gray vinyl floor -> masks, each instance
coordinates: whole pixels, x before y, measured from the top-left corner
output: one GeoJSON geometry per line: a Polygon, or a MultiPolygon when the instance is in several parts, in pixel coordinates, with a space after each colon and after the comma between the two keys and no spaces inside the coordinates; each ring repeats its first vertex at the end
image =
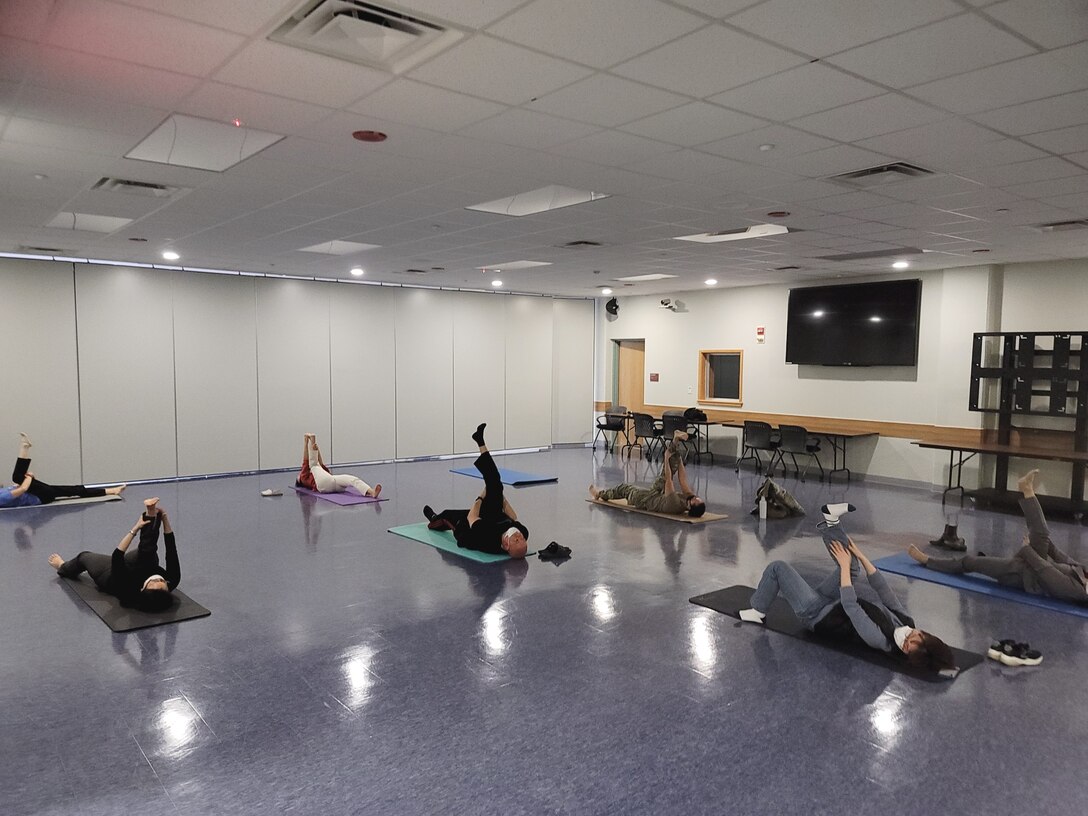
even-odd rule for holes
{"type": "MultiPolygon", "coordinates": [[[[786,559],[813,576],[831,565],[814,528],[820,503],[837,499],[857,504],[849,529],[874,558],[938,535],[943,524],[939,493],[864,483],[781,480],[810,509],[807,519],[760,523],[748,513],[760,478],[749,468],[736,476],[731,464],[691,465],[691,474],[712,510],[730,514],[726,521],[696,527],[592,506],[583,501],[589,482],[651,481],[656,465],[585,448],[502,457],[502,467],[559,474],[559,483],[511,490],[508,495],[539,547],[554,539],[575,551],[570,561],[478,564],[387,533],[390,526],[421,521],[421,505],[465,507],[481,483],[447,471],[472,460],[375,466],[357,471],[391,499],[378,506],[340,507],[294,494],[289,473],[130,488],[123,503],[0,513],[0,814],[767,814],[1071,814],[1088,812],[1087,620],[893,576],[888,579],[922,625],[957,646],[983,652],[994,635],[1029,641],[1045,654],[1041,667],[1015,670],[989,660],[948,684],[928,684],[692,606],[688,597],[735,583],[754,584],[768,560],[786,559]],[[150,495],[159,495],[177,530],[184,591],[213,611],[208,618],[116,636],[66,590],[45,563],[50,552],[111,551],[150,495]],[[258,496],[269,485],[286,489],[279,499],[258,496]]],[[[959,528],[972,550],[1011,553],[1023,532],[1018,516],[968,507],[959,528]]],[[[1054,520],[1055,542],[1075,555],[1088,556],[1080,525],[1054,520]]]]}

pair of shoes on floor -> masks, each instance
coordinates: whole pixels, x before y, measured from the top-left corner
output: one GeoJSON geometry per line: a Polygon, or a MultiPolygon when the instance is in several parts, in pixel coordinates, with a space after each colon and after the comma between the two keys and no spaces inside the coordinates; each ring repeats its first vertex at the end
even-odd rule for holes
{"type": "Polygon", "coordinates": [[[1024,666],[1038,666],[1043,660],[1041,653],[1037,650],[1032,649],[1028,643],[1017,642],[1012,639],[1005,639],[992,643],[987,652],[988,657],[998,661],[1005,665],[1017,667],[1024,666]]]}
{"type": "Polygon", "coordinates": [[[572,552],[571,548],[560,545],[553,540],[549,545],[538,552],[538,558],[541,560],[552,560],[569,558],[572,552]]]}

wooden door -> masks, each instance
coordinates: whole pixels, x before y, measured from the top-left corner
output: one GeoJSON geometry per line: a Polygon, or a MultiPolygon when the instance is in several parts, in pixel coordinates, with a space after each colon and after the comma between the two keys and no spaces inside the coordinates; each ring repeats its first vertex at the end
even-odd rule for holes
{"type": "Polygon", "coordinates": [[[645,340],[623,340],[617,342],[618,349],[617,360],[617,403],[626,406],[630,412],[645,412],[644,395],[644,372],[645,340]]]}

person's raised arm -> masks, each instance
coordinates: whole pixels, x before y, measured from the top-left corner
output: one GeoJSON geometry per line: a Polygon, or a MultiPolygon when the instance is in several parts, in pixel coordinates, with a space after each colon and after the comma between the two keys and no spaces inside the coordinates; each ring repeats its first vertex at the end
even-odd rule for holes
{"type": "Polygon", "coordinates": [[[694,492],[691,488],[686,477],[686,469],[682,456],[676,474],[679,482],[681,491],[685,494],[690,495],[694,495],[694,492]]]}
{"type": "Polygon", "coordinates": [[[663,465],[664,487],[663,491],[664,495],[673,495],[675,492],[673,473],[670,466],[671,456],[671,451],[666,448],[663,465]]]}
{"type": "Polygon", "coordinates": [[[854,629],[866,644],[875,649],[889,651],[889,644],[879,627],[868,616],[858,602],[856,592],[852,584],[851,567],[851,553],[836,540],[832,540],[828,548],[840,569],[840,601],[854,629]]]}
{"type": "Polygon", "coordinates": [[[848,536],[849,544],[849,553],[857,557],[865,572],[870,585],[877,594],[884,606],[898,614],[904,615],[908,614],[904,605],[888,584],[883,575],[868,559],[852,539],[848,536]]]}

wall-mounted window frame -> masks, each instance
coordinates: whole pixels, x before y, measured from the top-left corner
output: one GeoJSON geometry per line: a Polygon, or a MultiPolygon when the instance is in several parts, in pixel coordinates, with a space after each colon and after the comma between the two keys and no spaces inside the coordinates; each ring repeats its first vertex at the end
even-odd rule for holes
{"type": "Polygon", "coordinates": [[[704,349],[699,351],[699,384],[698,403],[703,404],[735,407],[743,405],[743,349],[704,349]]]}

